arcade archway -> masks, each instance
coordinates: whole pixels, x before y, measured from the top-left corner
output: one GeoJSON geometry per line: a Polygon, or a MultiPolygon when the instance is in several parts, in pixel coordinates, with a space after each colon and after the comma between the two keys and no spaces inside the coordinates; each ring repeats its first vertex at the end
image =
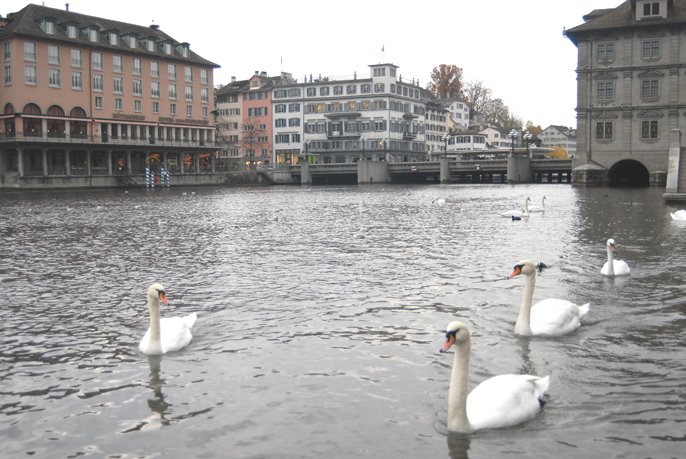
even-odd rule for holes
{"type": "Polygon", "coordinates": [[[621,160],[612,166],[608,173],[608,182],[609,186],[626,187],[638,187],[649,186],[649,173],[645,166],[636,160],[621,160]]]}

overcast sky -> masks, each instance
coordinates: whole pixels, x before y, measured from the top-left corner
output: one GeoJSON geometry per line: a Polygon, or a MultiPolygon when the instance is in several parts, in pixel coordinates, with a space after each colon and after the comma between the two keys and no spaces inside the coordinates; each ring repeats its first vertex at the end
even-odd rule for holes
{"type": "MultiPolygon", "coordinates": [[[[582,16],[597,8],[615,8],[624,0],[428,0],[417,2],[382,0],[348,0],[344,2],[318,0],[69,0],[70,11],[146,26],[154,23],[176,40],[190,43],[192,49],[201,56],[220,65],[213,75],[215,85],[229,82],[233,75],[239,80],[248,78],[256,71],[266,71],[270,76],[289,71],[299,82],[307,75],[347,78],[355,73],[362,77],[369,77],[368,65],[383,62],[396,64],[404,81],[417,80],[422,87],[427,87],[433,68],[441,64],[454,64],[463,69],[464,82],[479,81],[492,90],[493,98],[501,98],[514,114],[526,121],[546,127],[552,124],[576,127],[576,47],[563,34],[563,30],[583,23],[582,16]]],[[[0,12],[3,16],[27,6],[27,1],[1,0],[0,12]]],[[[34,1],[49,7],[64,9],[66,1],[34,1]]]]}

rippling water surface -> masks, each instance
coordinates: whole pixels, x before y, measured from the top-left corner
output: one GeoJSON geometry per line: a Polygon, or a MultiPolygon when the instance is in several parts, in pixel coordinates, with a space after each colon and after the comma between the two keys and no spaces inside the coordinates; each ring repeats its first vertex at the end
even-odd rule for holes
{"type": "Polygon", "coordinates": [[[0,194],[0,437],[3,457],[174,457],[313,458],[682,457],[686,448],[686,286],[686,222],[672,222],[659,189],[577,189],[564,185],[315,187],[33,193],[0,194]],[[464,436],[446,432],[447,396],[452,356],[438,353],[447,323],[459,318],[472,328],[471,385],[498,373],[522,372],[552,375],[549,403],[535,420],[516,427],[464,436]],[[512,333],[525,280],[504,278],[522,257],[543,261],[550,267],[538,279],[534,300],[552,296],[592,305],[583,327],[570,336],[554,339],[517,337],[512,333]],[[136,346],[148,325],[145,291],[154,280],[164,284],[171,302],[162,312],[163,317],[198,312],[193,342],[183,351],[152,359],[139,353],[136,346]],[[614,237],[633,272],[629,278],[608,279],[600,276],[607,237],[614,237]],[[547,212],[515,223],[498,213],[519,206],[528,194],[536,205],[545,193],[547,212]],[[444,205],[431,204],[435,196],[446,200],[444,205]]]}

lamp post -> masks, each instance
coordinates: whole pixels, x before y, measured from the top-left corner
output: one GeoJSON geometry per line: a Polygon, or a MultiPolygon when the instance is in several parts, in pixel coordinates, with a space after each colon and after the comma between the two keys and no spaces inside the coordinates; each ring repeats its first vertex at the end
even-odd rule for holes
{"type": "Polygon", "coordinates": [[[509,133],[508,135],[511,139],[511,156],[514,156],[515,142],[516,137],[517,139],[518,133],[516,129],[512,129],[509,133]]]}
{"type": "Polygon", "coordinates": [[[387,161],[387,148],[388,140],[389,139],[385,138],[380,141],[380,146],[383,147],[384,155],[384,160],[387,161]]]}
{"type": "Polygon", "coordinates": [[[450,136],[449,135],[445,135],[441,137],[441,140],[443,140],[445,145],[444,147],[444,151],[447,155],[448,147],[448,142],[450,138],[450,136]]]}
{"type": "Polygon", "coordinates": [[[530,158],[531,157],[530,144],[532,140],[533,136],[530,132],[529,133],[528,131],[524,133],[523,138],[523,139],[526,143],[527,150],[527,154],[530,158]]]}
{"type": "Polygon", "coordinates": [[[306,161],[308,161],[308,152],[310,144],[310,140],[306,140],[303,144],[304,150],[303,160],[306,161]]]}

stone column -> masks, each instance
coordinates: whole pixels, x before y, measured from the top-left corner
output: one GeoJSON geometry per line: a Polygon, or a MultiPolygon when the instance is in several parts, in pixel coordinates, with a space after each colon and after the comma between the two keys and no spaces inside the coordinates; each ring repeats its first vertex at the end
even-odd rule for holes
{"type": "Polygon", "coordinates": [[[677,193],[684,190],[679,190],[678,187],[680,168],[680,159],[681,147],[680,143],[681,133],[680,129],[670,129],[670,140],[668,156],[668,165],[665,192],[668,193],[677,193]]]}
{"type": "Polygon", "coordinates": [[[112,150],[108,150],[107,153],[108,175],[112,176],[113,174],[112,154],[112,150]]]}
{"type": "MultiPolygon", "coordinates": [[[[41,149],[42,155],[43,176],[48,176],[48,168],[47,153],[47,149],[43,148],[45,149],[41,149]]],[[[44,123],[47,120],[43,120],[44,123]]]]}
{"type": "Polygon", "coordinates": [[[21,147],[17,147],[17,161],[18,173],[19,177],[23,177],[24,175],[24,167],[23,148],[21,147]]]}
{"type": "Polygon", "coordinates": [[[71,176],[71,158],[70,156],[71,150],[67,149],[65,151],[65,172],[67,176],[71,176]]]}
{"type": "Polygon", "coordinates": [[[440,176],[440,183],[448,183],[450,180],[450,173],[449,158],[443,156],[439,158],[440,176]]]}

